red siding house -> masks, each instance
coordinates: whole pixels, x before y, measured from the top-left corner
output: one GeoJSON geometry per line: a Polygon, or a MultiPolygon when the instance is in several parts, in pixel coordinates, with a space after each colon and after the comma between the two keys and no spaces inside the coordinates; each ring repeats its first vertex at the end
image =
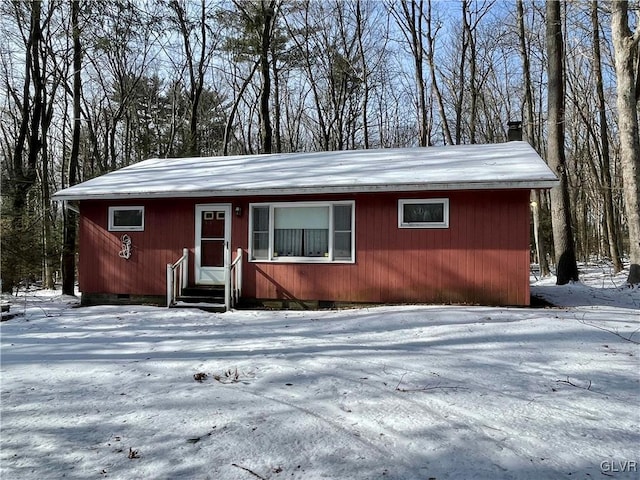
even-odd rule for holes
{"type": "Polygon", "coordinates": [[[273,301],[276,305],[358,303],[462,303],[496,305],[529,305],[530,219],[529,190],[550,188],[558,182],[554,174],[527,143],[518,141],[500,144],[174,159],[150,159],[57,192],[55,198],[80,211],[79,242],[79,286],[84,304],[115,302],[153,302],[175,305],[201,291],[222,289],[227,309],[239,301],[247,303],[273,301]]]}

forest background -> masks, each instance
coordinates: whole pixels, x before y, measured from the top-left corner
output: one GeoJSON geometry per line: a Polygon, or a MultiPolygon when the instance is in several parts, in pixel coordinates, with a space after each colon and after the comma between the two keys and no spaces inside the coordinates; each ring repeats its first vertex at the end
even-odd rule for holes
{"type": "Polygon", "coordinates": [[[41,281],[48,289],[62,279],[65,292],[73,293],[77,220],[76,212],[50,199],[57,190],[149,158],[377,148],[506,142],[508,121],[521,121],[524,135],[561,178],[561,185],[550,192],[532,192],[532,259],[540,265],[541,274],[556,273],[560,284],[577,279],[576,261],[607,258],[617,272],[630,262],[628,282],[640,283],[640,253],[638,109],[639,75],[637,3],[574,0],[565,2],[478,0],[441,1],[423,0],[162,0],[156,1],[20,0],[0,2],[0,120],[2,254],[2,291],[11,291],[24,282],[41,281]]]}

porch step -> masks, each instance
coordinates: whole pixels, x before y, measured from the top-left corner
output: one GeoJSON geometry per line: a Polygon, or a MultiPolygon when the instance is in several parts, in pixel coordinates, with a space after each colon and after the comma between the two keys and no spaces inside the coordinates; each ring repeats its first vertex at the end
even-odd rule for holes
{"type": "Polygon", "coordinates": [[[197,308],[209,312],[218,313],[222,313],[226,311],[224,303],[214,303],[201,301],[193,302],[187,302],[179,300],[172,305],[172,308],[197,308]]]}
{"type": "Polygon", "coordinates": [[[190,286],[183,289],[181,297],[196,297],[219,298],[224,300],[225,289],[224,285],[213,285],[211,286],[190,286]]]}
{"type": "Polygon", "coordinates": [[[225,290],[223,285],[215,285],[213,286],[192,286],[184,288],[181,295],[177,298],[174,307],[189,308],[199,308],[207,311],[220,312],[225,312],[225,300],[224,296],[225,290]]]}

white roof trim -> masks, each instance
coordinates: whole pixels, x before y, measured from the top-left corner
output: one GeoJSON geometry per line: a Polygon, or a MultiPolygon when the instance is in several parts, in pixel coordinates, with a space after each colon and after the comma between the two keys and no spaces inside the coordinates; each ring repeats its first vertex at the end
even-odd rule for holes
{"type": "Polygon", "coordinates": [[[558,184],[557,178],[535,151],[526,142],[511,142],[500,144],[472,145],[399,149],[356,150],[348,151],[173,159],[151,159],[104,175],[57,192],[53,198],[57,200],[85,200],[89,199],[214,197],[231,196],[385,192],[398,191],[433,191],[499,189],[546,189],[558,184]]]}

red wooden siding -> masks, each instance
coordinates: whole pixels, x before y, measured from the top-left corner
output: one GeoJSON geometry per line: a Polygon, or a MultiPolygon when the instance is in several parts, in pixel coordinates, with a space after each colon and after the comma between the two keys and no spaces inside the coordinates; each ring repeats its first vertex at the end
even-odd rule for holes
{"type": "Polygon", "coordinates": [[[232,250],[248,247],[248,209],[251,202],[307,200],[355,200],[356,260],[354,264],[320,264],[245,262],[243,294],[247,298],[317,300],[356,302],[398,302],[471,303],[513,305],[529,305],[529,192],[522,190],[508,191],[487,191],[396,193],[282,197],[266,197],[215,199],[154,200],[118,202],[94,201],[81,203],[80,254],[80,290],[87,293],[100,293],[148,295],[164,295],[166,264],[175,262],[184,246],[191,249],[190,276],[193,281],[194,205],[201,203],[228,203],[242,208],[242,216],[232,218],[232,250]],[[398,229],[398,198],[444,198],[450,199],[450,220],[448,229],[398,229]],[[145,232],[107,232],[107,206],[118,205],[145,205],[145,232]],[[121,233],[126,233],[132,238],[133,252],[131,259],[125,260],[118,256],[121,233]]]}
{"type": "Polygon", "coordinates": [[[134,199],[129,201],[101,201],[81,202],[80,208],[81,214],[79,242],[79,285],[81,292],[142,295],[164,295],[166,291],[166,264],[175,262],[181,255],[182,248],[188,246],[193,251],[195,224],[193,202],[184,200],[165,200],[143,201],[134,199]],[[141,232],[108,232],[108,206],[145,205],[145,230],[141,232]],[[130,259],[126,260],[117,255],[121,249],[121,236],[126,233],[131,239],[132,251],[130,259]]]}

